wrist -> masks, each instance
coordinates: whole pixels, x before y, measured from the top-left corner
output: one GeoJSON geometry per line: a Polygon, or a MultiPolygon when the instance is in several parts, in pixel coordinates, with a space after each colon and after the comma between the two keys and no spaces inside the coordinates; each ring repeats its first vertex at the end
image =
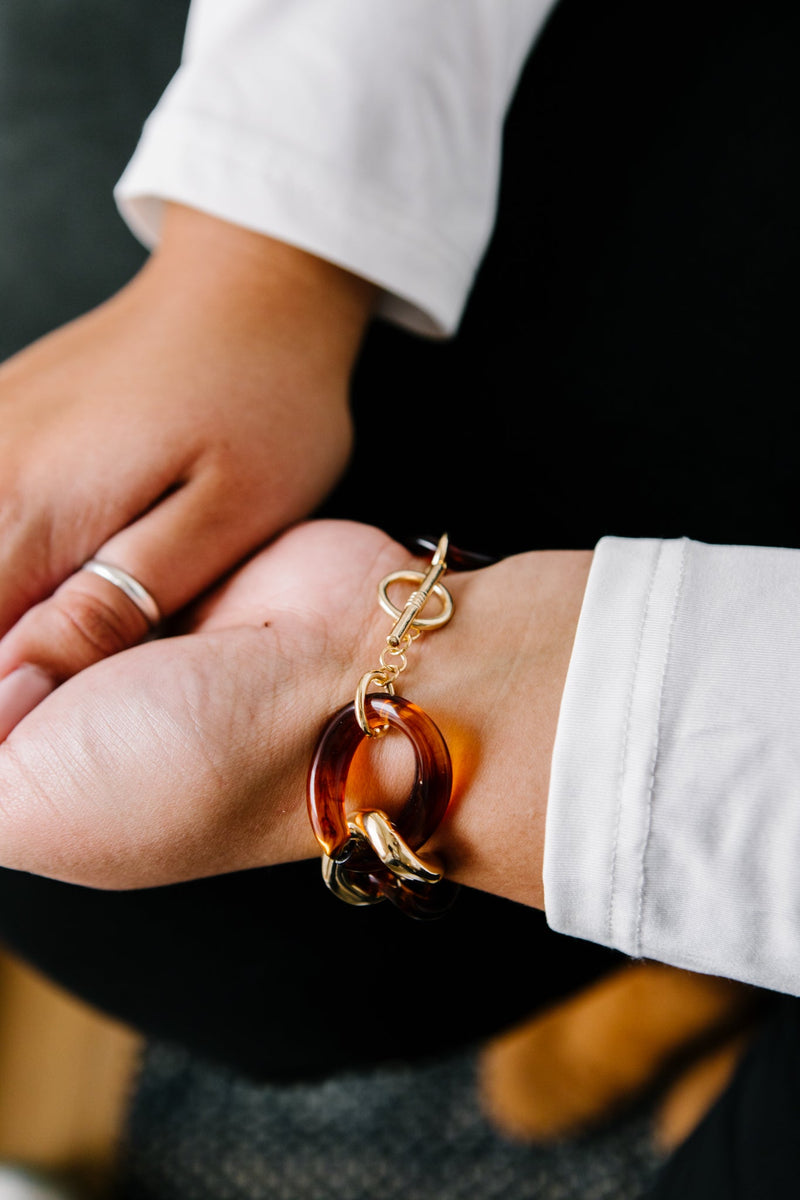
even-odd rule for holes
{"type": "MultiPolygon", "coordinates": [[[[509,558],[493,566],[462,574],[449,572],[445,582],[454,599],[454,619],[439,632],[426,632],[408,649],[408,670],[395,681],[396,692],[422,709],[444,735],[453,765],[453,797],[444,818],[420,851],[422,859],[440,858],[450,880],[536,907],[544,908],[542,873],[549,774],[561,700],[592,556],[591,552],[536,552],[509,558]]],[[[366,756],[356,761],[347,784],[349,807],[384,808],[391,821],[397,818],[399,798],[409,796],[417,769],[406,738],[393,734],[375,739],[366,756]]],[[[349,653],[361,661],[364,645],[380,646],[388,631],[386,614],[378,610],[349,653]]],[[[338,703],[346,703],[353,695],[338,695],[338,703]]]]}
{"type": "Polygon", "coordinates": [[[302,349],[307,362],[319,361],[322,371],[340,371],[348,376],[377,301],[377,287],[357,275],[301,249],[187,206],[166,204],[160,244],[141,273],[138,281],[162,295],[171,295],[186,314],[202,310],[206,317],[219,322],[220,329],[239,340],[264,345],[266,333],[272,346],[283,340],[289,350],[302,349]]]}
{"type": "Polygon", "coordinates": [[[442,855],[451,879],[528,905],[544,908],[542,870],[549,775],[560,704],[592,556],[591,552],[546,551],[519,555],[469,575],[447,577],[457,609],[449,634],[431,642],[420,677],[419,702],[439,724],[454,756],[454,801],[431,848],[442,855]],[[433,679],[428,697],[428,673],[433,679]]]}

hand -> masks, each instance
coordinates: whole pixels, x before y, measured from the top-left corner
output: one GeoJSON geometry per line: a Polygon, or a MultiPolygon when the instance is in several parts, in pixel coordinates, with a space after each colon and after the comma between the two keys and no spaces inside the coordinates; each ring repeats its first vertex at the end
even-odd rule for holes
{"type": "Polygon", "coordinates": [[[192,210],[171,205],[167,212],[161,247],[131,284],[107,303],[6,362],[0,374],[0,738],[53,687],[84,667],[141,639],[148,629],[142,615],[118,588],[78,568],[93,555],[128,570],[149,590],[166,616],[183,607],[276,532],[313,511],[341,473],[351,449],[348,379],[371,308],[373,289],[364,281],[309,254],[192,210]]]}
{"type": "MultiPolygon", "coordinates": [[[[139,646],[96,664],[68,681],[25,718],[0,749],[0,862],[6,866],[99,888],[148,886],[318,855],[306,813],[304,781],[316,741],[330,714],[352,698],[360,675],[375,665],[391,623],[375,601],[377,581],[391,570],[425,566],[372,526],[319,520],[294,528],[249,563],[204,602],[191,619],[193,632],[139,646]]],[[[443,731],[454,761],[454,800],[428,849],[443,854],[449,877],[527,903],[542,905],[541,860],[549,766],[558,710],[591,554],[582,552],[544,552],[520,555],[479,571],[446,576],[457,606],[451,624],[414,642],[399,692],[423,707],[443,731]]],[[[390,736],[367,748],[370,794],[390,811],[408,793],[407,739],[390,736]]]]}

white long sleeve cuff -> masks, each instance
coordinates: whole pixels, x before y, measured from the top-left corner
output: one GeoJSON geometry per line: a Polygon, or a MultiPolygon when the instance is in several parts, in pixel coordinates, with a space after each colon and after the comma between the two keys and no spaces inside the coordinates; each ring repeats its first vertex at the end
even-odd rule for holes
{"type": "Polygon", "coordinates": [[[800,550],[709,545],[688,541],[604,539],[596,549],[562,703],[552,767],[546,829],[544,877],[547,919],[555,930],[616,948],[625,953],[800,995],[800,550]]]}
{"type": "Polygon", "coordinates": [[[494,223],[504,117],[523,63],[555,0],[362,0],[193,0],[181,67],[145,126],[139,146],[114,192],[120,211],[134,233],[150,248],[158,241],[163,201],[177,201],[305,249],[371,280],[383,289],[381,315],[426,335],[446,335],[455,330],[494,223]]]}

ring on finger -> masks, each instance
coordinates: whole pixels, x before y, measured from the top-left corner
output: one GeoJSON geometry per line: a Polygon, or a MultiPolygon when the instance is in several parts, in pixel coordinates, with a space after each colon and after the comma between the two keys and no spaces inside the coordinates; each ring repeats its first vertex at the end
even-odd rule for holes
{"type": "Polygon", "coordinates": [[[153,630],[161,623],[161,614],[158,604],[148,590],[131,574],[121,568],[96,559],[90,559],[80,569],[94,574],[104,579],[122,591],[137,608],[153,630]]]}

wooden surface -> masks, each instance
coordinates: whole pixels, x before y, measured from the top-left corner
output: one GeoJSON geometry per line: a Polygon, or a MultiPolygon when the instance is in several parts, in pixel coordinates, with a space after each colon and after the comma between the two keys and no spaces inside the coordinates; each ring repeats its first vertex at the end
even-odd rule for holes
{"type": "Polygon", "coordinates": [[[132,1032],[81,1004],[8,955],[0,952],[0,1161],[19,1163],[65,1175],[87,1184],[87,1189],[101,1188],[113,1158],[139,1042],[132,1032]]]}

